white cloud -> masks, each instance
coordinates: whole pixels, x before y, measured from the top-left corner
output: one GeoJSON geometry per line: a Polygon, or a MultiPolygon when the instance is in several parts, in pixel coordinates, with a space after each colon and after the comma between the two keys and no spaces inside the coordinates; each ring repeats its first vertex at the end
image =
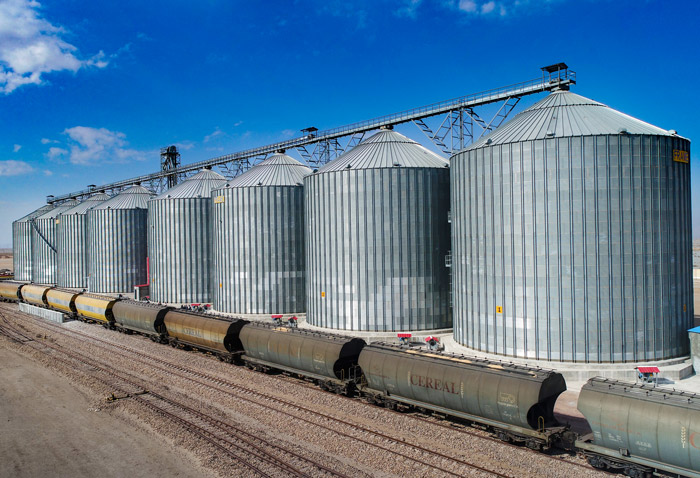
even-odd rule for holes
{"type": "Polygon", "coordinates": [[[62,28],[54,25],[40,15],[41,4],[34,0],[2,0],[0,4],[0,92],[7,94],[24,85],[31,84],[42,84],[42,74],[58,71],[68,71],[75,72],[84,67],[91,66],[104,69],[108,63],[102,51],[90,59],[82,60],[77,57],[77,48],[60,37],[67,32],[62,28]]]}
{"type": "Polygon", "coordinates": [[[422,0],[405,0],[403,6],[399,8],[396,12],[397,16],[405,16],[411,18],[416,18],[416,12],[418,8],[422,2],[422,0]]]}
{"type": "Polygon", "coordinates": [[[281,132],[283,137],[290,138],[298,134],[298,132],[290,129],[286,129],[281,132]]]}
{"type": "Polygon", "coordinates": [[[57,140],[53,140],[46,138],[42,138],[41,141],[42,144],[56,143],[60,143],[61,142],[57,140]]]}
{"type": "Polygon", "coordinates": [[[43,170],[44,175],[48,176],[52,176],[54,173],[52,171],[48,170],[43,170]]]}
{"type": "Polygon", "coordinates": [[[481,12],[482,14],[486,14],[490,13],[494,10],[496,5],[494,1],[490,1],[481,5],[481,12]]]}
{"type": "Polygon", "coordinates": [[[442,0],[441,6],[449,10],[457,10],[464,13],[475,16],[491,17],[496,16],[504,17],[510,14],[528,13],[550,7],[562,2],[564,0],[442,0]]]}
{"type": "Polygon", "coordinates": [[[108,161],[117,162],[126,162],[132,160],[145,160],[154,153],[127,148],[126,134],[119,132],[114,132],[104,128],[94,128],[82,126],[76,126],[63,131],[69,138],[70,150],[66,151],[61,148],[50,148],[48,155],[54,154],[57,156],[68,153],[68,159],[72,164],[91,165],[108,161]]]}
{"type": "Polygon", "coordinates": [[[185,141],[181,142],[175,143],[175,146],[177,146],[179,150],[188,150],[192,149],[195,145],[196,144],[190,141],[185,141]]]}
{"type": "Polygon", "coordinates": [[[4,161],[0,161],[0,176],[14,176],[32,173],[34,169],[31,165],[24,161],[10,160],[6,160],[4,161]]]}
{"type": "Polygon", "coordinates": [[[14,144],[13,151],[15,153],[17,153],[22,147],[22,146],[18,144],[14,144]]]}
{"type": "Polygon", "coordinates": [[[475,1],[473,0],[460,0],[458,6],[459,10],[470,13],[473,13],[477,11],[477,5],[475,1]]]}
{"type": "Polygon", "coordinates": [[[46,155],[49,159],[54,160],[58,159],[68,154],[68,150],[58,147],[51,147],[46,155]]]}
{"type": "Polygon", "coordinates": [[[203,142],[207,143],[213,139],[224,134],[221,130],[217,127],[214,132],[204,137],[203,142]]]}
{"type": "Polygon", "coordinates": [[[243,124],[243,123],[242,119],[241,121],[238,121],[233,124],[234,127],[237,127],[243,124]]]}

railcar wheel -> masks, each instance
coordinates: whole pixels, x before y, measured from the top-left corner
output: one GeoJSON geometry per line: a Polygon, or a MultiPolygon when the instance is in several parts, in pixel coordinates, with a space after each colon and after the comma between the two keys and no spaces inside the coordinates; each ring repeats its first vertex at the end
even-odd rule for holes
{"type": "Polygon", "coordinates": [[[593,455],[588,455],[587,458],[588,463],[593,467],[597,469],[606,470],[608,467],[600,457],[593,455]]]}
{"type": "Polygon", "coordinates": [[[536,451],[541,452],[543,448],[542,443],[538,442],[540,441],[529,439],[531,440],[526,440],[525,445],[529,448],[536,451]]]}
{"type": "Polygon", "coordinates": [[[502,431],[498,430],[500,431],[497,431],[497,438],[502,441],[507,443],[511,443],[512,441],[510,437],[506,432],[502,431]]]}

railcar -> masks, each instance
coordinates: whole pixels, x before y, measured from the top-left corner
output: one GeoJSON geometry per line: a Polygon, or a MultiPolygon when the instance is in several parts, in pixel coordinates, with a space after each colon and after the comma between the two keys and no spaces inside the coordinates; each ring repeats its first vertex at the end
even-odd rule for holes
{"type": "Polygon", "coordinates": [[[176,309],[166,312],[164,322],[170,344],[175,347],[181,346],[190,347],[213,353],[222,360],[233,363],[238,355],[242,354],[242,349],[239,337],[240,329],[249,322],[242,319],[235,319],[188,311],[181,311],[176,309]]]}
{"type": "Polygon", "coordinates": [[[339,393],[350,393],[356,386],[357,382],[361,377],[361,372],[357,366],[359,356],[366,343],[363,339],[277,326],[263,323],[249,323],[241,330],[240,339],[244,350],[243,361],[252,368],[265,371],[271,369],[281,370],[310,378],[316,381],[321,388],[339,393]]]}
{"type": "Polygon", "coordinates": [[[76,299],[81,293],[65,289],[52,288],[46,292],[46,300],[49,307],[62,312],[72,318],[77,317],[77,310],[75,304],[76,299]]]}
{"type": "Polygon", "coordinates": [[[590,425],[593,433],[576,441],[576,448],[583,452],[591,465],[597,468],[623,472],[629,476],[640,478],[650,478],[659,472],[695,478],[700,478],[700,405],[700,395],[692,393],[652,387],[597,377],[589,380],[582,388],[578,401],[578,408],[590,425]]]}
{"type": "Polygon", "coordinates": [[[96,322],[107,327],[113,327],[114,322],[114,318],[112,310],[114,306],[119,300],[118,298],[85,293],[78,296],[75,300],[75,305],[79,318],[87,322],[96,322]]]}
{"type": "Polygon", "coordinates": [[[16,302],[21,301],[22,298],[21,293],[22,283],[11,281],[2,280],[0,283],[0,300],[5,301],[16,302]]]}
{"type": "Polygon", "coordinates": [[[154,341],[162,343],[167,343],[167,333],[164,321],[166,314],[174,307],[130,300],[120,300],[114,306],[112,310],[115,322],[115,326],[117,330],[127,332],[136,332],[148,336],[154,341]]]}
{"type": "Polygon", "coordinates": [[[48,307],[49,305],[47,301],[47,292],[53,287],[49,286],[31,284],[27,284],[21,287],[21,293],[24,302],[41,307],[48,307]]]}
{"type": "Polygon", "coordinates": [[[368,385],[361,392],[377,403],[394,408],[401,404],[432,411],[492,427],[502,440],[523,443],[534,449],[549,448],[562,440],[567,428],[558,424],[553,412],[557,397],[567,389],[563,376],[557,372],[471,357],[467,357],[437,352],[427,352],[386,344],[370,344],[362,350],[358,361],[368,385]]]}

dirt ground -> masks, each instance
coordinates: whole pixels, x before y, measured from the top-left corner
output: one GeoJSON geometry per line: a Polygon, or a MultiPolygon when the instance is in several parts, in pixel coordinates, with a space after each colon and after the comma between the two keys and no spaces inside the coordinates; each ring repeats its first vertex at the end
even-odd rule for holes
{"type": "Polygon", "coordinates": [[[210,477],[210,473],[200,467],[186,455],[151,435],[148,431],[130,426],[101,408],[103,402],[97,397],[91,399],[81,394],[66,378],[50,372],[41,365],[6,348],[4,341],[0,341],[0,450],[0,476],[20,478],[27,477],[104,477],[108,478],[146,476],[154,478],[164,477],[210,477]]]}

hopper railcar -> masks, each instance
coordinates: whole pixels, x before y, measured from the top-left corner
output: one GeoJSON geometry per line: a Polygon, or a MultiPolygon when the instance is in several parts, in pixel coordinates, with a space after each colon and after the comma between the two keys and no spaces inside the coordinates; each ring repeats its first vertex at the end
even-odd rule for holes
{"type": "Polygon", "coordinates": [[[22,300],[21,292],[21,288],[25,284],[18,282],[3,280],[0,283],[0,301],[13,302],[18,302],[22,300]]]}
{"type": "Polygon", "coordinates": [[[156,342],[167,343],[167,333],[164,321],[167,313],[173,309],[173,307],[157,304],[128,300],[121,300],[114,304],[112,311],[114,317],[116,330],[128,333],[139,333],[147,336],[156,342]]]}
{"type": "Polygon", "coordinates": [[[555,418],[553,410],[557,397],[567,389],[562,374],[553,371],[501,362],[437,352],[427,352],[386,344],[372,344],[365,347],[359,357],[359,363],[367,383],[362,392],[376,402],[392,408],[407,406],[440,413],[483,425],[494,429],[501,440],[523,443],[534,449],[549,448],[565,439],[567,427],[560,425],[555,418]]]}
{"type": "Polygon", "coordinates": [[[234,319],[197,312],[176,309],[166,312],[164,319],[164,323],[167,333],[169,343],[174,347],[192,348],[211,353],[215,355],[221,360],[233,363],[242,352],[239,335],[241,329],[249,322],[243,319],[234,319]]]}
{"type": "Polygon", "coordinates": [[[244,352],[242,359],[249,367],[260,371],[279,370],[312,379],[323,389],[340,393],[350,393],[356,389],[361,379],[361,371],[357,365],[359,356],[365,344],[365,340],[346,336],[314,332],[288,327],[281,327],[269,324],[252,322],[244,326],[240,333],[240,339],[244,352]]]}

